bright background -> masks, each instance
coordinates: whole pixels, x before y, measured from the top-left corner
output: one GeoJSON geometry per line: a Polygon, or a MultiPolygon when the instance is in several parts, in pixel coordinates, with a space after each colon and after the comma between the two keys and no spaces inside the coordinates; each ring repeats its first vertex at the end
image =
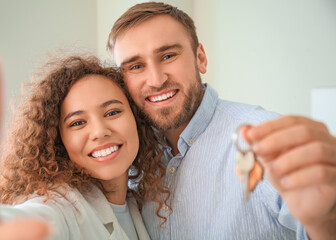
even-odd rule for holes
{"type": "MultiPolygon", "coordinates": [[[[330,0],[185,0],[167,0],[166,2],[179,7],[186,12],[194,19],[199,37],[205,48],[208,58],[208,71],[202,79],[217,89],[221,97],[230,100],[260,105],[267,109],[284,114],[296,114],[312,116],[311,101],[312,91],[320,88],[327,89],[336,88],[336,0],[330,0]]],[[[22,83],[28,81],[30,76],[48,54],[53,53],[63,54],[63,50],[77,52],[90,52],[104,59],[109,58],[105,50],[107,38],[114,21],[131,6],[142,1],[130,0],[60,0],[56,1],[46,0],[0,0],[0,56],[6,76],[4,99],[5,106],[8,106],[10,99],[19,94],[22,83]]],[[[335,103],[327,100],[321,105],[329,115],[336,115],[335,103]]],[[[8,123],[10,118],[10,110],[6,108],[4,114],[8,123]]],[[[328,121],[328,125],[336,123],[328,121]]]]}

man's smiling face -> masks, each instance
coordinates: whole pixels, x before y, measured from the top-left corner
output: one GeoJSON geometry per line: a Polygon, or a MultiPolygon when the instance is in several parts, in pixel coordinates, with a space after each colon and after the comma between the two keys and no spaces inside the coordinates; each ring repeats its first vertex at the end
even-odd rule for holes
{"type": "Polygon", "coordinates": [[[206,73],[206,57],[202,45],[197,48],[196,56],[191,47],[191,39],[183,25],[173,18],[167,15],[159,15],[143,22],[127,30],[119,35],[116,40],[114,48],[114,54],[117,65],[121,67],[126,85],[131,96],[135,102],[145,114],[156,128],[165,131],[187,125],[200,103],[203,95],[200,73],[206,73]]]}

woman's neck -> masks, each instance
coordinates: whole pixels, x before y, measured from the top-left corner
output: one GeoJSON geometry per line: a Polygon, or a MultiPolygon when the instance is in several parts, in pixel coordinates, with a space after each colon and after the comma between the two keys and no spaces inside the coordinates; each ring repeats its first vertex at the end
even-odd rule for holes
{"type": "Polygon", "coordinates": [[[127,171],[126,173],[117,178],[116,178],[112,180],[101,180],[102,186],[103,186],[104,194],[108,201],[114,204],[116,204],[120,205],[125,204],[128,186],[128,176],[127,171]]]}

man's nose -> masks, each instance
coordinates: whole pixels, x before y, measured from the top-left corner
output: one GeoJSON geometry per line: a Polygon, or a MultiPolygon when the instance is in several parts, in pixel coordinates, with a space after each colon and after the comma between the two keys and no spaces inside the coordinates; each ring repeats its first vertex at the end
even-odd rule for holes
{"type": "Polygon", "coordinates": [[[168,76],[158,64],[151,64],[148,68],[147,85],[152,86],[150,87],[160,88],[163,84],[168,78],[168,76]]]}

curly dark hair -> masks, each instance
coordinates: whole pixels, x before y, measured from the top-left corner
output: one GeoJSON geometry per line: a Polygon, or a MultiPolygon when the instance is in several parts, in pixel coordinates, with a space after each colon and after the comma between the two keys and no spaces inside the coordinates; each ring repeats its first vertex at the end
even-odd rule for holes
{"type": "Polygon", "coordinates": [[[99,185],[97,180],[78,167],[70,160],[62,141],[59,130],[60,109],[63,101],[73,84],[85,76],[94,74],[105,76],[120,86],[126,95],[136,119],[140,143],[139,150],[129,172],[129,178],[136,187],[129,190],[134,192],[140,208],[146,200],[158,202],[157,215],[166,222],[166,218],[160,215],[159,211],[168,200],[170,193],[161,181],[165,173],[165,168],[161,162],[162,152],[153,129],[146,122],[127,93],[120,73],[115,66],[105,66],[95,57],[72,56],[61,60],[57,59],[49,62],[43,67],[43,74],[38,76],[38,80],[32,81],[28,86],[31,93],[24,97],[20,107],[15,109],[15,117],[12,123],[9,136],[3,147],[0,188],[1,196],[1,203],[8,204],[14,204],[27,199],[30,194],[35,193],[41,196],[46,196],[47,201],[50,197],[50,190],[68,186],[84,191],[88,191],[92,183],[99,185]]]}

